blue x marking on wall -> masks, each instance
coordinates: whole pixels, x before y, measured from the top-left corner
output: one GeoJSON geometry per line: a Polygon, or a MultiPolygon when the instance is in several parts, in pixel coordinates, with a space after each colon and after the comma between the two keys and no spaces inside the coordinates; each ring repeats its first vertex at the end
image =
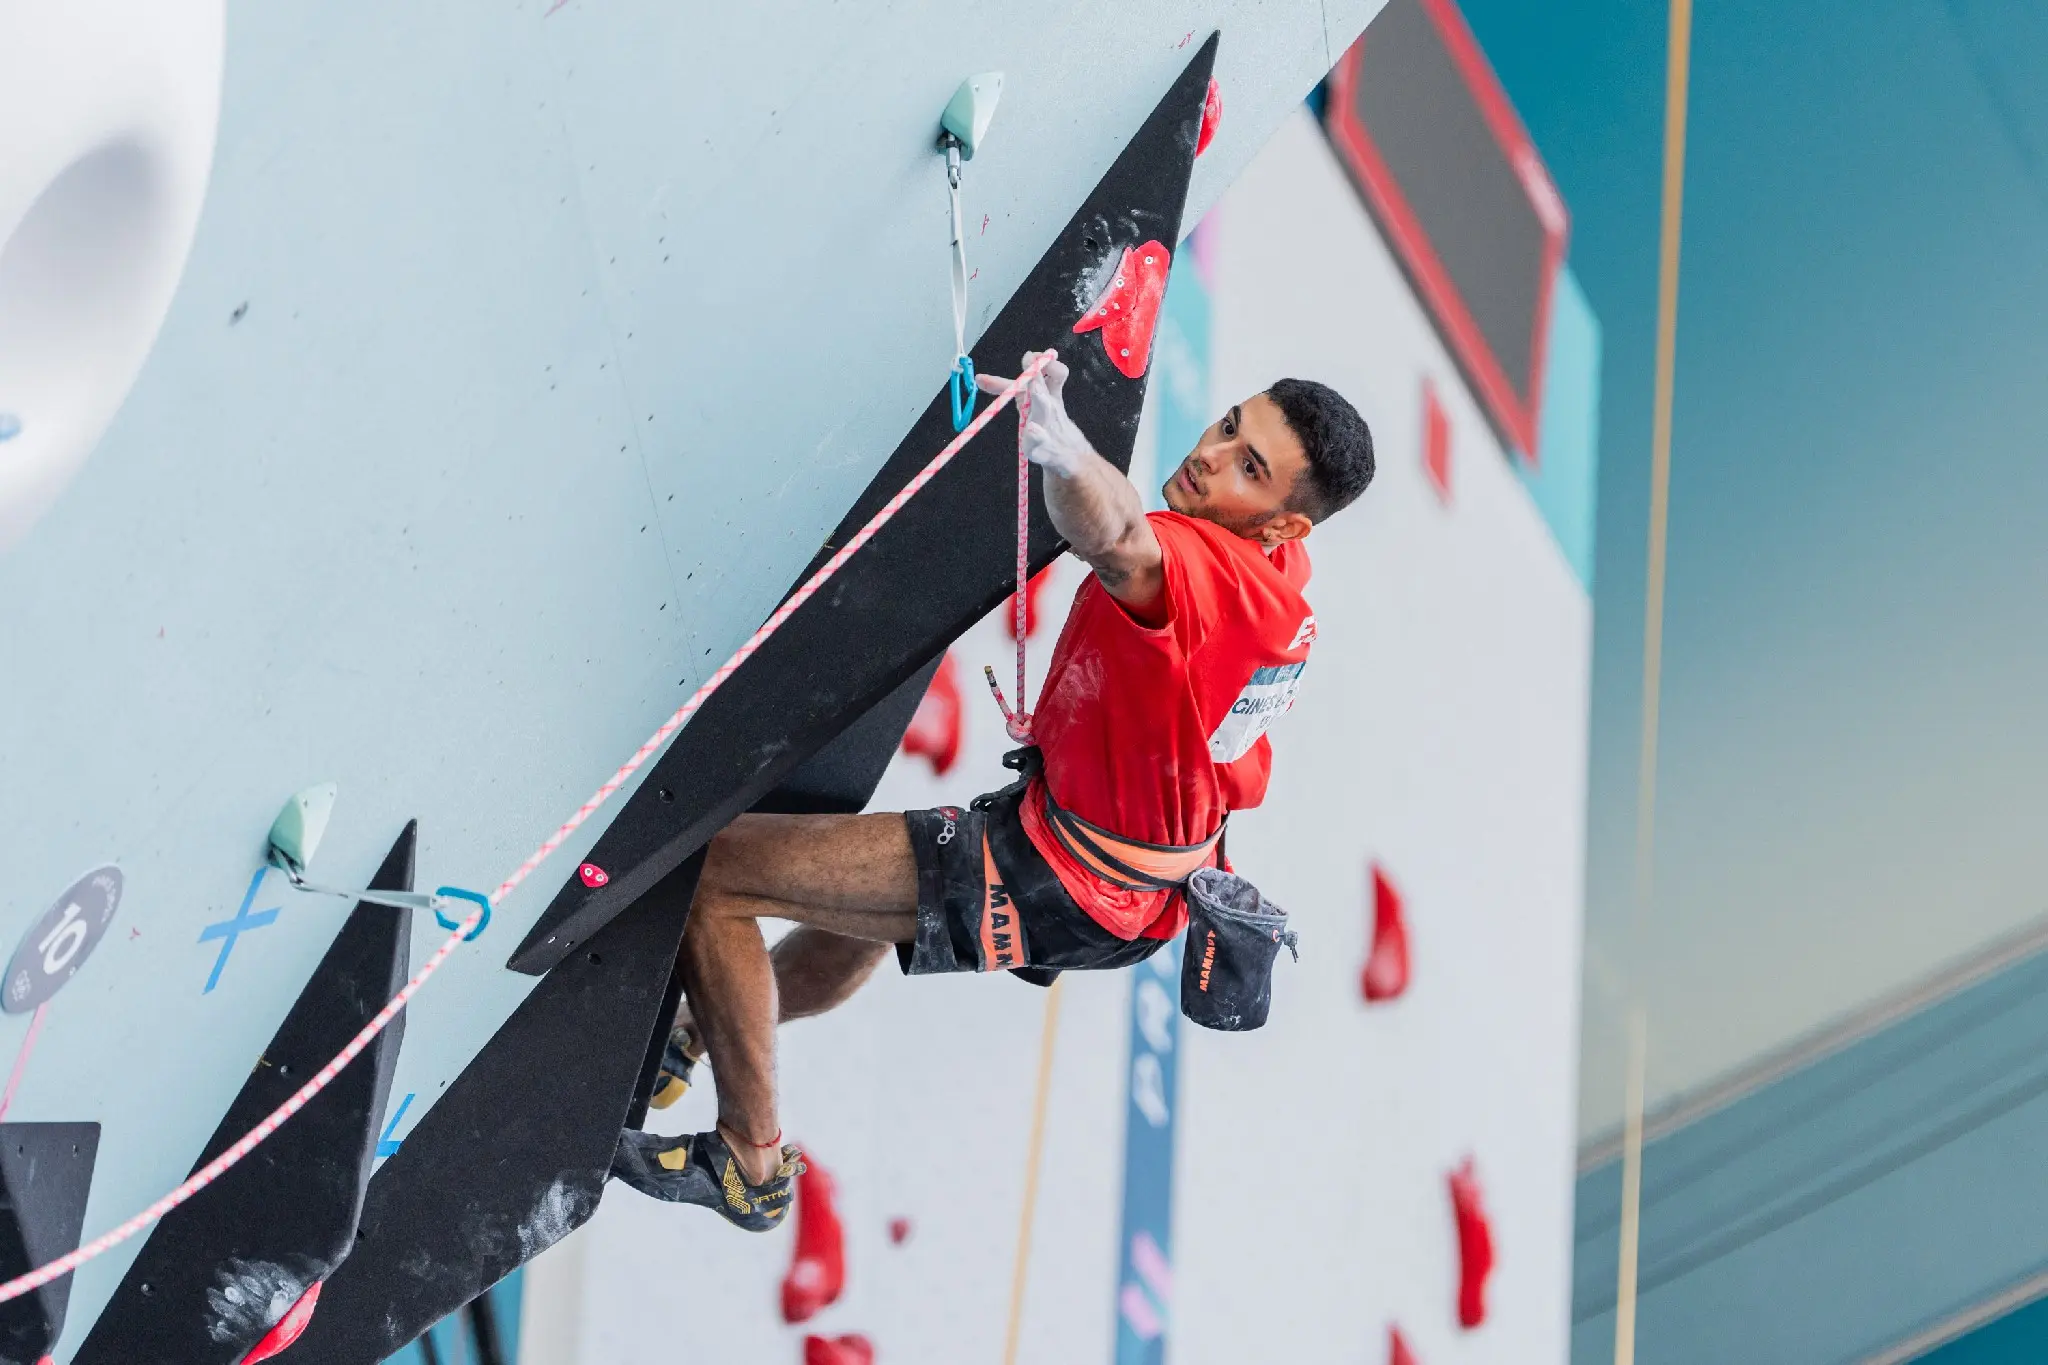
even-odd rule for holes
{"type": "Polygon", "coordinates": [[[416,1094],[407,1092],[381,1135],[377,1147],[375,1155],[380,1158],[395,1155],[400,1149],[402,1140],[393,1138],[392,1135],[405,1115],[416,1094]]]}
{"type": "Polygon", "coordinates": [[[268,870],[266,866],[258,869],[247,890],[235,917],[205,927],[199,937],[200,942],[218,939],[222,940],[220,951],[202,993],[211,993],[218,983],[238,935],[269,925],[276,920],[281,907],[274,907],[250,915],[249,909],[268,870]]]}

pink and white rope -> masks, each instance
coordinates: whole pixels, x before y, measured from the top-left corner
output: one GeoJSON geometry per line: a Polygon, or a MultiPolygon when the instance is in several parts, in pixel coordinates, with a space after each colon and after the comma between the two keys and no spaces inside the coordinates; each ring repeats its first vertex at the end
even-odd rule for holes
{"type": "MultiPolygon", "coordinates": [[[[1016,648],[1016,708],[1012,710],[989,665],[984,668],[988,684],[1005,721],[1005,730],[1013,742],[1028,745],[1035,742],[1031,715],[1026,706],[1027,678],[1027,639],[1029,620],[1029,462],[1027,454],[1026,431],[1030,409],[1028,391],[1017,392],[1018,426],[1015,593],[1013,599],[1013,632],[1016,648]]],[[[1057,353],[1049,350],[1016,381],[1021,384],[1030,374],[1035,373],[1057,353]]]]}
{"type": "MultiPolygon", "coordinates": [[[[614,774],[488,896],[491,906],[498,906],[631,778],[720,686],[867,543],[987,425],[1006,403],[1022,395],[1023,388],[1054,356],[1049,350],[1024,370],[836,552],[711,675],[614,774]]],[[[311,1101],[384,1030],[473,930],[485,911],[480,907],[465,918],[388,1003],[335,1056],[291,1096],[211,1162],[136,1215],[65,1256],[0,1285],[0,1302],[11,1300],[62,1277],[136,1235],[200,1192],[241,1160],[311,1101]]]]}

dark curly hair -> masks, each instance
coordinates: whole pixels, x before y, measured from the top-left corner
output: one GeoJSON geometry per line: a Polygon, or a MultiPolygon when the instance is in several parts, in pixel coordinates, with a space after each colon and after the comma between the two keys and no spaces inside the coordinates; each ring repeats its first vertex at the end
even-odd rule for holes
{"type": "Polygon", "coordinates": [[[1266,391],[1304,447],[1309,467],[1291,495],[1288,505],[1318,523],[1348,505],[1367,489],[1376,471],[1371,431],[1355,407],[1332,388],[1314,381],[1283,377],[1266,391]]]}

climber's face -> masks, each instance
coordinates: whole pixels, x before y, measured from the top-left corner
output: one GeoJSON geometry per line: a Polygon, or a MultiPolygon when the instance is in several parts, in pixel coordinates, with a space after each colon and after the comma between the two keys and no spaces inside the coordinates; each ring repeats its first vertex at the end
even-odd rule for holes
{"type": "Polygon", "coordinates": [[[1207,520],[1269,547],[1308,535],[1312,520],[1293,506],[1296,482],[1307,474],[1308,462],[1304,448],[1275,402],[1263,392],[1235,406],[1201,435],[1195,448],[1175,470],[1162,488],[1167,507],[1176,512],[1207,520]]]}

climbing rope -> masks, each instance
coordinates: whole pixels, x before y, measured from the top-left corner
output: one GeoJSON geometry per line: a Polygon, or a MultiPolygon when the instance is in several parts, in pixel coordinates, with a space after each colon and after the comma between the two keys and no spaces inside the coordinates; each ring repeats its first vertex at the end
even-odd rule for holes
{"type": "Polygon", "coordinates": [[[1618,1220],[1614,1365],[1634,1365],[1636,1349],[1648,1008],[1643,985],[1654,880],[1655,812],[1672,423],[1690,53],[1692,0],[1669,0],[1664,158],[1660,216],[1659,278],[1652,445],[1652,487],[1647,548],[1642,706],[1637,813],[1636,880],[1630,943],[1634,982],[1627,1022],[1621,1205],[1618,1220]]]}
{"type": "Polygon", "coordinates": [[[1017,1360],[1043,1158],[1044,1141],[1052,1072],[1058,1035],[1063,978],[1056,978],[1046,993],[1042,1023],[1038,1068],[1027,1148],[1023,1191],[1018,1234],[1014,1253],[1003,1360],[1004,1365],[1016,1365],[1017,1360]]]}
{"type": "Polygon", "coordinates": [[[324,1067],[245,1135],[163,1197],[123,1223],[57,1260],[0,1284],[0,1302],[9,1301],[61,1277],[135,1236],[210,1185],[297,1114],[379,1035],[482,921],[492,907],[500,904],[616,793],[789,618],[812,597],[985,427],[1010,400],[1020,400],[1020,443],[1023,389],[1055,357],[1049,350],[1028,366],[834,554],[683,703],[625,763],[472,911],[396,994],[324,1067]]]}
{"type": "MultiPolygon", "coordinates": [[[[1016,397],[1019,431],[1017,464],[1015,593],[1013,599],[1013,632],[1016,648],[1015,664],[1016,708],[1012,711],[990,665],[984,665],[985,676],[995,700],[1004,717],[1006,731],[1013,742],[1025,745],[1035,744],[1031,715],[1026,708],[1027,629],[1029,622],[1029,469],[1025,433],[1029,418],[1029,394],[1020,390],[1016,397]]],[[[1048,349],[1033,369],[1057,357],[1048,349]]]]}

